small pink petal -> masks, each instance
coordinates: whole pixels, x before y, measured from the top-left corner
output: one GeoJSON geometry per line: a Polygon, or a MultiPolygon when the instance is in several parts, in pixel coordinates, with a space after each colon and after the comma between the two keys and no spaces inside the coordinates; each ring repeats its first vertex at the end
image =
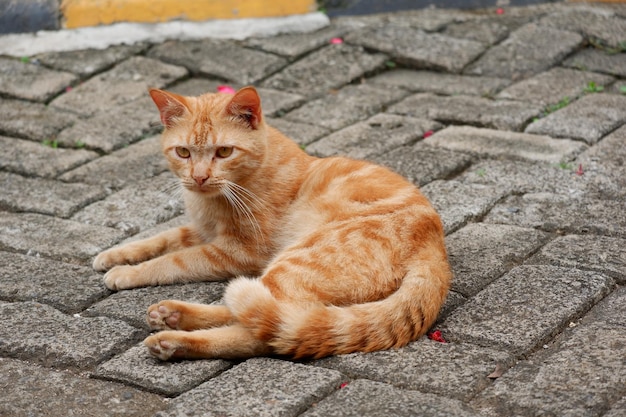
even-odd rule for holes
{"type": "Polygon", "coordinates": [[[331,44],[341,44],[343,43],[343,39],[338,37],[334,37],[336,38],[332,38],[330,41],[331,44]]]}
{"type": "Polygon", "coordinates": [[[340,385],[340,389],[341,389],[345,388],[348,384],[348,382],[344,382],[340,385]]]}
{"type": "Polygon", "coordinates": [[[434,132],[431,130],[427,131],[423,134],[423,137],[424,139],[429,137],[433,135],[434,132]]]}
{"type": "Polygon", "coordinates": [[[72,91],[72,87],[71,86],[67,86],[65,89],[66,92],[68,92],[72,91]]]}
{"type": "Polygon", "coordinates": [[[505,13],[504,9],[502,8],[497,8],[496,10],[496,14],[499,15],[501,15],[505,13]]]}
{"type": "Polygon", "coordinates": [[[576,175],[580,176],[584,175],[584,172],[582,164],[579,164],[579,166],[577,170],[575,172],[576,175]]]}
{"type": "Polygon", "coordinates": [[[217,88],[218,93],[233,94],[235,93],[235,89],[228,85],[219,85],[217,88]]]}

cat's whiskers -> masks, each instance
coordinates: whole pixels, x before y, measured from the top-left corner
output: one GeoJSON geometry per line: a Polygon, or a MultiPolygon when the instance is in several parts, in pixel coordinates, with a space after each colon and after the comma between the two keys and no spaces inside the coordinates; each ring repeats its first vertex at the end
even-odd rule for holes
{"type": "Polygon", "coordinates": [[[233,182],[224,179],[219,182],[222,194],[227,200],[238,216],[243,217],[249,222],[252,228],[257,245],[265,245],[265,240],[260,226],[255,216],[253,211],[250,207],[251,204],[256,210],[263,209],[263,207],[259,198],[247,189],[233,182]]]}
{"type": "Polygon", "coordinates": [[[183,197],[183,188],[184,186],[178,178],[172,178],[165,184],[160,188],[160,192],[164,194],[177,201],[182,201],[183,197]]]}

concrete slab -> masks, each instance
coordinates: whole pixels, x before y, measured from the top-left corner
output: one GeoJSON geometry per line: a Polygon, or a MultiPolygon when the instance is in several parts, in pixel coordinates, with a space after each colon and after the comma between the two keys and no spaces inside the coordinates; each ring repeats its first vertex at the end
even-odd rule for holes
{"type": "Polygon", "coordinates": [[[6,317],[19,317],[19,320],[8,320],[0,323],[0,335],[4,342],[0,347],[0,354],[4,357],[19,358],[37,362],[45,366],[80,368],[88,368],[137,342],[141,332],[121,321],[103,318],[87,318],[66,315],[46,305],[33,302],[21,302],[17,303],[0,303],[0,312],[6,317]]]}
{"type": "Polygon", "coordinates": [[[564,30],[575,31],[596,42],[603,43],[611,47],[619,47],[621,42],[626,39],[626,22],[619,16],[604,9],[596,8],[575,8],[577,9],[563,10],[549,14],[541,19],[538,24],[541,25],[564,30]]]}
{"type": "Polygon", "coordinates": [[[38,142],[48,141],[52,143],[60,131],[76,122],[77,120],[76,116],[53,108],[40,103],[34,103],[18,100],[0,99],[0,132],[5,135],[23,138],[38,142]]]}
{"type": "Polygon", "coordinates": [[[418,93],[407,98],[389,108],[388,112],[416,117],[433,119],[448,124],[464,124],[504,130],[521,130],[529,120],[541,113],[542,107],[535,104],[505,100],[494,100],[463,95],[449,96],[440,96],[429,93],[418,93]]]}
{"type": "Polygon", "coordinates": [[[288,34],[271,37],[260,37],[247,39],[244,43],[245,46],[257,49],[287,57],[292,60],[317,49],[330,43],[330,40],[334,38],[340,38],[348,31],[348,27],[337,24],[331,24],[329,27],[323,28],[314,32],[297,34],[288,34]]]}
{"type": "Polygon", "coordinates": [[[293,122],[283,118],[267,118],[266,121],[269,125],[277,129],[294,141],[303,147],[330,133],[330,129],[317,125],[313,125],[306,123],[293,122]]]}
{"type": "Polygon", "coordinates": [[[581,50],[564,61],[562,65],[570,68],[574,68],[583,71],[590,71],[607,74],[620,77],[626,77],[626,54],[610,54],[597,48],[587,48],[581,50]]]}
{"type": "Polygon", "coordinates": [[[509,27],[506,25],[499,22],[495,19],[473,19],[463,22],[450,24],[446,26],[442,33],[448,36],[476,41],[486,45],[491,45],[496,44],[506,38],[509,34],[509,27]]]}
{"type": "Polygon", "coordinates": [[[564,329],[571,321],[575,320],[613,290],[615,282],[609,277],[598,273],[548,266],[518,266],[451,313],[442,325],[445,340],[470,342],[493,348],[504,349],[516,355],[528,355],[564,329]]]}
{"type": "Polygon", "coordinates": [[[0,92],[3,96],[7,96],[34,101],[46,102],[72,85],[79,79],[76,75],[66,72],[53,70],[32,63],[10,58],[0,57],[0,72],[4,75],[0,80],[0,92]]]}

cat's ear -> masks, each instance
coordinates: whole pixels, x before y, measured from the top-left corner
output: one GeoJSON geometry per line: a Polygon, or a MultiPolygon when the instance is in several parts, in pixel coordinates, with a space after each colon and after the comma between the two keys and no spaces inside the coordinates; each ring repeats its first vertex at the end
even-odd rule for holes
{"type": "Polygon", "coordinates": [[[257,129],[262,121],[261,101],[259,95],[254,87],[248,86],[237,91],[226,108],[226,111],[228,115],[244,121],[251,129],[257,129]]]}
{"type": "Polygon", "coordinates": [[[172,127],[176,122],[188,109],[188,105],[184,97],[177,94],[153,88],[150,88],[149,93],[159,110],[162,123],[167,128],[172,127]]]}

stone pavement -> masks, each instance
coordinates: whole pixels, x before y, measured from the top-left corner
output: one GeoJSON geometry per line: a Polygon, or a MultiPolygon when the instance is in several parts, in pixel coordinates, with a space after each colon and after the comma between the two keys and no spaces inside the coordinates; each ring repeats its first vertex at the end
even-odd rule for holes
{"type": "Polygon", "coordinates": [[[480,11],[430,10],[334,19],[329,27],[313,33],[231,41],[175,41],[16,58],[0,57],[0,315],[0,416],[415,416],[536,416],[624,416],[626,410],[626,7],[553,3],[547,5],[480,11]],[[213,91],[221,84],[258,86],[269,121],[319,157],[339,154],[376,161],[402,173],[419,185],[442,214],[455,280],[436,327],[448,343],[423,338],[401,349],[299,362],[276,358],[256,358],[240,362],[208,360],[159,363],[139,344],[149,332],[143,318],[148,305],[166,297],[208,303],[220,300],[224,283],[207,283],[147,288],[111,293],[89,265],[94,255],[121,241],[146,236],[185,221],[172,176],[167,172],[158,147],[159,118],[145,91],[151,85],[187,95],[213,91]],[[340,45],[328,42],[335,36],[345,40],[340,45]]]}

